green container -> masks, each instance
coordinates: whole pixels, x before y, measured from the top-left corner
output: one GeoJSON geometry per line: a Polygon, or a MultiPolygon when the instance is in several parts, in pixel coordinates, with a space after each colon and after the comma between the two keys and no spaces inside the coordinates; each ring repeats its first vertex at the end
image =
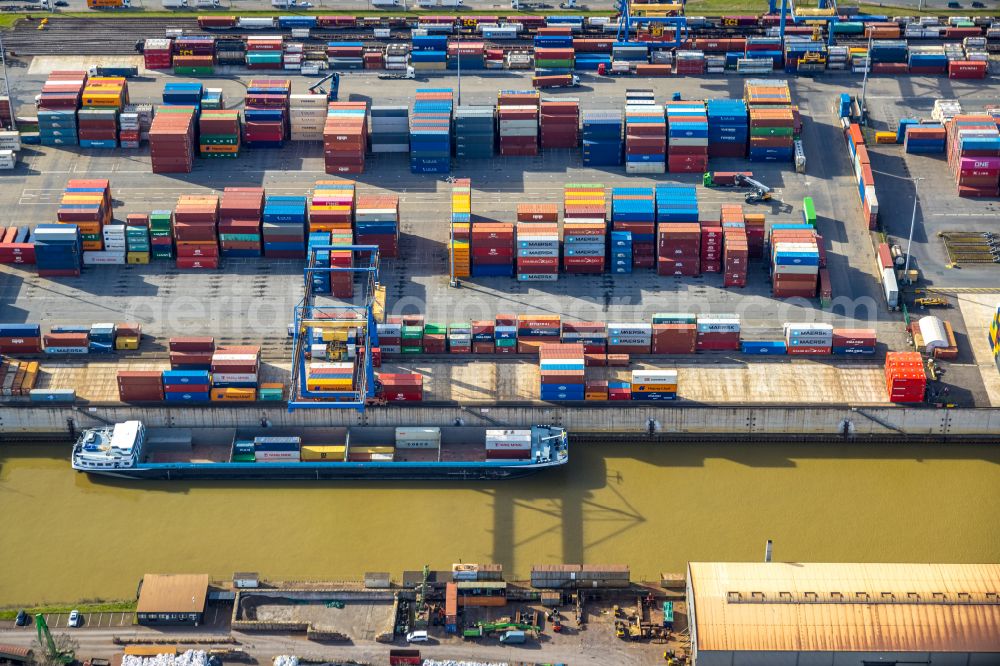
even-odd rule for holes
{"type": "Polygon", "coordinates": [[[697,324],[697,315],[689,313],[654,313],[652,316],[652,324],[697,324]]]}
{"type": "Polygon", "coordinates": [[[750,129],[750,136],[760,137],[783,136],[793,136],[794,132],[794,128],[790,127],[759,127],[750,129]]]}
{"type": "Polygon", "coordinates": [[[516,347],[517,341],[516,339],[498,339],[494,342],[496,347],[501,348],[516,347]]]}
{"type": "Polygon", "coordinates": [[[448,328],[443,324],[435,322],[425,324],[424,329],[424,334],[446,334],[448,328]]]}
{"type": "Polygon", "coordinates": [[[262,388],[258,390],[258,400],[263,401],[281,401],[283,398],[283,389],[277,388],[262,388]]]}
{"type": "Polygon", "coordinates": [[[418,340],[423,338],[423,328],[419,326],[403,326],[401,332],[401,338],[405,339],[418,340]]]}
{"type": "Polygon", "coordinates": [[[234,453],[232,457],[232,462],[237,463],[251,463],[255,462],[255,455],[252,453],[234,453]]]}
{"type": "Polygon", "coordinates": [[[151,248],[148,243],[144,244],[137,244],[127,243],[127,252],[150,252],[151,248]]]}
{"type": "Polygon", "coordinates": [[[239,157],[239,153],[214,153],[207,152],[198,154],[201,158],[216,159],[233,159],[239,157]]]}
{"type": "Polygon", "coordinates": [[[401,346],[401,353],[406,354],[419,354],[423,353],[423,346],[401,346]]]}
{"type": "Polygon", "coordinates": [[[253,234],[224,233],[219,235],[220,240],[227,241],[252,242],[258,242],[262,239],[259,235],[253,234]]]}
{"type": "Polygon", "coordinates": [[[194,76],[210,76],[214,74],[214,67],[173,67],[173,75],[194,76]]]}
{"type": "Polygon", "coordinates": [[[235,135],[208,135],[202,134],[199,138],[199,144],[210,145],[238,145],[239,141],[239,136],[235,135]]]}
{"type": "Polygon", "coordinates": [[[173,254],[172,249],[162,249],[164,250],[152,249],[151,254],[152,258],[157,259],[169,259],[173,258],[173,254]]]}
{"type": "Polygon", "coordinates": [[[102,241],[103,239],[102,234],[81,234],[81,240],[86,241],[102,241]]]}

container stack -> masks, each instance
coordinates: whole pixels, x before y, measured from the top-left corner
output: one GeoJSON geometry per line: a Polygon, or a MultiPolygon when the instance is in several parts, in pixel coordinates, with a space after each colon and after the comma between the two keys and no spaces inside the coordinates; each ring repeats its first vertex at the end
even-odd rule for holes
{"type": "Polygon", "coordinates": [[[453,108],[453,92],[449,89],[418,89],[410,119],[410,169],[412,173],[448,173],[451,169],[451,119],[453,108]]]}
{"type": "Polygon", "coordinates": [[[352,181],[340,180],[324,180],[316,183],[309,209],[309,232],[329,232],[339,235],[345,235],[353,241],[353,226],[355,195],[355,185],[352,181]]]}
{"type": "Polygon", "coordinates": [[[331,69],[338,70],[359,70],[363,68],[364,64],[364,46],[363,42],[332,41],[327,43],[326,52],[328,64],[331,69]]]}
{"type": "Polygon", "coordinates": [[[495,119],[495,111],[493,106],[471,106],[464,105],[456,107],[454,128],[455,136],[455,154],[456,158],[477,159],[488,159],[494,155],[495,119]]]}
{"type": "Polygon", "coordinates": [[[229,347],[217,347],[212,356],[210,369],[212,384],[211,401],[252,401],[256,399],[260,364],[260,346],[231,346],[229,347]]]}
{"type": "Polygon", "coordinates": [[[895,403],[918,403],[923,402],[927,384],[927,380],[922,358],[919,352],[888,352],[886,356],[885,369],[886,385],[889,401],[895,403]]]}
{"type": "Polygon", "coordinates": [[[372,106],[370,111],[371,121],[371,149],[373,153],[409,153],[409,109],[405,106],[372,106]]]}
{"type": "Polygon", "coordinates": [[[644,322],[609,322],[608,327],[608,354],[646,354],[650,353],[652,342],[652,325],[644,322]]]}
{"type": "Polygon", "coordinates": [[[563,218],[563,267],[566,272],[596,274],[603,273],[606,266],[606,247],[607,231],[605,191],[603,185],[595,184],[567,184],[564,189],[563,218]]]}
{"type": "Polygon", "coordinates": [[[80,105],[83,90],[87,80],[86,71],[58,70],[50,73],[37,100],[40,143],[45,146],[78,145],[77,122],[76,112],[80,105]]]}
{"type": "Polygon", "coordinates": [[[904,151],[911,154],[942,154],[946,152],[947,136],[945,128],[939,124],[911,125],[905,128],[903,140],[904,151]]]}
{"type": "Polygon", "coordinates": [[[584,166],[614,166],[622,164],[623,148],[623,125],[622,112],[618,110],[583,110],[581,114],[582,130],[582,161],[584,166]]]}
{"type": "Polygon", "coordinates": [[[173,40],[173,56],[172,63],[175,75],[188,76],[211,76],[214,72],[215,37],[210,35],[188,35],[178,37],[173,40]]]}
{"type": "MultiPolygon", "coordinates": [[[[248,147],[257,148],[281,148],[287,135],[289,113],[290,81],[286,79],[252,79],[248,84],[244,111],[245,131],[244,138],[248,147]]],[[[277,55],[280,69],[281,52],[279,48],[277,55]]]]}
{"type": "Polygon", "coordinates": [[[423,338],[423,353],[428,354],[441,354],[446,353],[447,343],[447,328],[444,324],[436,322],[428,322],[424,325],[423,338]]]}
{"type": "Polygon", "coordinates": [[[109,181],[104,179],[93,179],[89,180],[69,180],[64,191],[56,214],[58,222],[73,224],[79,228],[83,251],[101,251],[103,247],[103,227],[112,222],[112,199],[109,181]]]}
{"type": "Polygon", "coordinates": [[[654,313],[652,319],[652,342],[651,353],[661,355],[694,354],[697,350],[697,317],[692,314],[654,313]]]}
{"type": "Polygon", "coordinates": [[[131,264],[148,264],[151,256],[150,229],[150,216],[146,214],[128,214],[126,221],[125,235],[126,243],[126,263],[131,264]]]}
{"type": "Polygon", "coordinates": [[[153,114],[153,106],[149,104],[131,104],[124,107],[119,117],[119,145],[123,148],[138,148],[143,140],[148,140],[153,114]]]}
{"type": "Polygon", "coordinates": [[[608,338],[606,323],[601,322],[564,321],[562,323],[561,342],[583,344],[583,351],[587,354],[606,354],[608,338]]]}
{"type": "Polygon", "coordinates": [[[239,112],[235,110],[202,110],[199,117],[199,148],[200,156],[204,158],[235,158],[239,156],[241,133],[239,112]]]}
{"type": "Polygon", "coordinates": [[[698,223],[687,223],[676,222],[667,224],[662,224],[658,226],[657,261],[657,274],[664,276],[696,276],[700,274],[700,251],[701,229],[698,223]]]}
{"type": "Polygon", "coordinates": [[[423,401],[423,376],[416,373],[379,373],[378,378],[383,388],[383,395],[388,402],[410,402],[423,401]]]}
{"type": "Polygon", "coordinates": [[[203,84],[196,82],[167,82],[164,86],[162,94],[162,100],[165,105],[176,106],[186,106],[199,107],[204,90],[203,84]]]}
{"type": "MultiPolygon", "coordinates": [[[[559,265],[559,234],[557,221],[520,221],[521,216],[519,211],[519,220],[516,226],[516,243],[517,249],[516,272],[518,281],[554,281],[558,279],[559,265]]],[[[557,217],[558,213],[553,205],[553,217],[557,217]]]]}
{"type": "Polygon", "coordinates": [[[34,354],[42,351],[42,337],[40,325],[27,323],[18,324],[12,323],[2,323],[0,327],[0,354],[34,354]]]}
{"type": "Polygon", "coordinates": [[[325,95],[303,94],[291,94],[289,98],[289,104],[290,140],[295,141],[323,141],[323,134],[327,113],[327,101],[325,95]]]}
{"type": "Polygon", "coordinates": [[[741,328],[740,319],[735,315],[720,315],[712,317],[697,317],[697,351],[731,351],[740,349],[740,338],[741,328]]]}
{"type": "Polygon", "coordinates": [[[541,145],[542,149],[553,148],[576,148],[579,144],[580,109],[579,100],[542,99],[540,104],[541,132],[541,145]]]}
{"type": "Polygon", "coordinates": [[[414,318],[403,318],[403,323],[401,331],[401,352],[404,354],[419,354],[423,353],[424,320],[422,315],[414,318]]]}
{"type": "Polygon", "coordinates": [[[162,372],[164,400],[169,402],[205,403],[210,401],[211,376],[208,370],[167,370],[162,372]]]}
{"type": "Polygon", "coordinates": [[[9,264],[35,264],[35,250],[29,227],[0,227],[0,263],[9,264]]]}
{"type": "Polygon", "coordinates": [[[471,276],[476,277],[512,277],[514,268],[515,244],[515,230],[514,223],[473,222],[471,226],[471,237],[470,241],[471,255],[471,276]]]}
{"type": "Polygon", "coordinates": [[[256,187],[226,187],[223,192],[219,212],[219,237],[222,257],[260,257],[262,252],[261,223],[265,198],[264,188],[256,187]]]}
{"type": "Polygon", "coordinates": [[[698,223],[700,218],[697,197],[697,188],[693,186],[675,184],[657,183],[654,188],[656,212],[656,220],[657,224],[682,223],[698,223]]]}
{"type": "Polygon", "coordinates": [[[207,195],[180,195],[173,217],[173,235],[176,245],[177,256],[176,263],[178,268],[195,269],[215,269],[219,267],[219,254],[217,228],[219,213],[219,196],[207,195]]]}
{"type": "Polygon", "coordinates": [[[42,277],[79,277],[82,264],[83,247],[79,227],[74,224],[41,224],[36,227],[33,235],[35,251],[35,257],[38,275],[42,277]]]}
{"type": "Polygon", "coordinates": [[[155,210],[150,213],[150,233],[151,255],[152,259],[169,259],[174,257],[173,236],[173,212],[169,210],[155,210]]]}
{"type": "Polygon", "coordinates": [[[631,400],[636,401],[658,401],[675,400],[677,396],[678,374],[676,370],[633,370],[631,374],[631,400]]]}
{"type": "Polygon", "coordinates": [[[747,283],[749,255],[749,246],[742,207],[736,203],[721,206],[720,222],[723,232],[724,253],[723,258],[724,287],[745,287],[747,283]]]}
{"type": "Polygon", "coordinates": [[[195,108],[190,106],[161,106],[153,119],[149,133],[151,161],[153,173],[188,173],[192,172],[195,149],[195,108]]]}
{"type": "Polygon", "coordinates": [[[832,333],[832,346],[831,351],[832,355],[853,356],[873,356],[876,350],[877,340],[877,333],[875,329],[853,329],[833,328],[832,333]]]}
{"type": "Polygon", "coordinates": [[[366,102],[329,102],[323,133],[325,169],[328,174],[359,174],[364,172],[368,135],[367,106],[366,102]]]}
{"type": "Polygon", "coordinates": [[[125,403],[146,402],[163,402],[165,398],[164,388],[162,378],[162,372],[158,370],[150,371],[124,371],[120,370],[117,374],[117,382],[120,401],[125,403]]]}
{"type": "Polygon", "coordinates": [[[420,35],[412,37],[412,50],[410,55],[411,63],[415,71],[442,71],[447,69],[447,36],[441,35],[420,35]]]}
{"type": "Polygon", "coordinates": [[[399,200],[397,195],[362,195],[357,197],[355,207],[355,240],[358,245],[378,245],[381,258],[394,258],[398,256],[399,231],[399,200]]]}
{"type": "MultiPolygon", "coordinates": [[[[515,320],[518,354],[537,354],[540,347],[546,344],[559,342],[561,331],[561,317],[557,315],[539,315],[527,314],[517,316],[515,320]]],[[[498,321],[502,318],[507,319],[498,314],[498,321]]]]}
{"type": "Polygon", "coordinates": [[[611,272],[614,274],[632,274],[634,265],[632,233],[628,231],[611,231],[609,235],[609,247],[611,272]]]}
{"type": "Polygon", "coordinates": [[[540,400],[559,401],[584,400],[585,384],[584,345],[572,343],[541,344],[538,349],[540,369],[540,400]]]}
{"type": "Polygon", "coordinates": [[[572,45],[565,47],[534,47],[534,63],[536,75],[546,75],[570,73],[574,68],[575,53],[572,45]]]}
{"type": "Polygon", "coordinates": [[[464,178],[455,180],[452,187],[452,206],[450,250],[453,270],[455,278],[468,278],[471,274],[471,256],[470,243],[471,221],[471,179],[464,178]]]}
{"type": "Polygon", "coordinates": [[[447,44],[447,70],[477,71],[485,69],[485,45],[484,41],[468,40],[457,42],[451,42],[447,44]]]}
{"type": "Polygon", "coordinates": [[[653,188],[645,187],[620,187],[612,189],[611,221],[613,231],[631,231],[633,264],[634,268],[653,268],[656,260],[655,215],[655,196],[653,188]]]}
{"type": "Polygon", "coordinates": [[[126,242],[125,225],[121,224],[109,223],[103,227],[102,238],[103,250],[93,251],[84,250],[84,265],[126,265],[126,242]]]}
{"type": "Polygon", "coordinates": [[[741,158],[746,156],[749,139],[748,113],[745,101],[737,99],[716,99],[707,101],[706,106],[708,121],[708,151],[709,157],[726,157],[741,158]]]}
{"type": "Polygon", "coordinates": [[[87,81],[82,94],[82,107],[78,113],[78,136],[80,146],[86,148],[117,148],[118,126],[118,114],[128,101],[128,91],[125,77],[91,77],[87,81]]]}
{"type": "Polygon", "coordinates": [[[275,36],[262,36],[246,37],[246,44],[247,48],[245,57],[247,68],[253,70],[281,70],[283,63],[283,36],[277,35],[275,36]]]}
{"type": "Polygon", "coordinates": [[[989,115],[957,115],[947,123],[948,149],[948,163],[957,181],[959,197],[997,197],[1000,193],[1000,131],[994,118],[989,115]]]}
{"type": "Polygon", "coordinates": [[[306,223],[307,200],[306,196],[294,195],[280,196],[266,195],[262,214],[263,232],[262,236],[264,256],[270,258],[282,258],[301,259],[305,257],[306,223]]]}
{"type": "Polygon", "coordinates": [[[172,64],[172,39],[145,39],[143,46],[143,52],[144,68],[148,70],[159,69],[169,69],[172,64]]]}
{"type": "Polygon", "coordinates": [[[694,50],[678,50],[675,54],[675,72],[679,75],[701,75],[705,74],[706,66],[706,59],[704,51],[694,50]]]}
{"type": "Polygon", "coordinates": [[[750,161],[791,161],[794,154],[794,138],[795,118],[791,103],[791,95],[787,81],[749,80],[744,83],[744,100],[748,106],[750,135],[749,156],[750,161]]]}
{"type": "Polygon", "coordinates": [[[783,331],[787,354],[792,355],[827,355],[831,354],[833,343],[833,328],[830,324],[814,323],[784,323],[783,331]]]}
{"type": "Polygon", "coordinates": [[[626,91],[625,122],[625,160],[626,174],[652,174],[665,172],[667,155],[666,138],[666,123],[664,119],[663,107],[652,103],[652,92],[647,97],[639,95],[644,91],[626,91]]]}
{"type": "Polygon", "coordinates": [[[463,322],[449,324],[447,330],[447,346],[449,353],[460,354],[468,354],[472,353],[472,327],[470,323],[463,322]]]}
{"type": "Polygon", "coordinates": [[[504,156],[532,156],[538,154],[540,107],[540,99],[538,91],[500,91],[498,98],[497,111],[499,146],[499,153],[504,156]]]}
{"type": "Polygon", "coordinates": [[[772,225],[770,240],[772,284],[772,292],[775,297],[782,298],[798,297],[811,298],[816,296],[820,259],[820,254],[815,232],[809,225],[784,225],[791,228],[774,228],[782,225],[772,225]]]}
{"type": "Polygon", "coordinates": [[[708,147],[709,141],[708,118],[705,104],[701,102],[671,102],[666,105],[666,114],[668,138],[668,172],[673,173],[704,173],[708,167],[708,147]]]}
{"type": "Polygon", "coordinates": [[[66,326],[64,327],[53,327],[49,333],[42,336],[43,350],[46,354],[86,354],[90,352],[89,341],[89,328],[80,326],[66,326]]]}

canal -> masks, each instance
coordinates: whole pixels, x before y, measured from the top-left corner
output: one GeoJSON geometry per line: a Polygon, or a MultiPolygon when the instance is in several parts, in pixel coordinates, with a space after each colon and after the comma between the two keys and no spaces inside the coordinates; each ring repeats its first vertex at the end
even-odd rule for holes
{"type": "Polygon", "coordinates": [[[815,445],[577,445],[566,469],[515,481],[492,483],[128,482],[90,479],[69,469],[67,446],[0,445],[0,547],[5,565],[0,568],[0,605],[132,597],[143,572],[206,572],[222,580],[241,570],[257,571],[269,579],[357,579],[364,571],[416,569],[425,563],[440,569],[459,561],[500,561],[508,572],[525,576],[535,562],[629,563],[634,578],[655,579],[661,571],[681,571],[688,560],[755,560],[762,557],[766,538],[774,539],[776,559],[806,561],[924,561],[983,562],[1000,560],[1000,446],[815,445]]]}

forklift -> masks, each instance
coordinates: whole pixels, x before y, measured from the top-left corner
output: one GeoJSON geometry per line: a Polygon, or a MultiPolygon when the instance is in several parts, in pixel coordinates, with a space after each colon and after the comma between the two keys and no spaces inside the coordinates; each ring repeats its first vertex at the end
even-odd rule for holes
{"type": "Polygon", "coordinates": [[[772,196],[772,189],[760,182],[748,176],[741,174],[737,174],[734,179],[734,182],[737,187],[746,187],[751,189],[746,193],[745,200],[747,204],[762,202],[771,200],[772,196]]]}
{"type": "Polygon", "coordinates": [[[340,81],[340,74],[337,72],[332,72],[318,81],[318,82],[308,88],[309,94],[326,95],[327,101],[337,101],[338,97],[340,81]],[[329,93],[321,86],[328,81],[331,83],[329,93]]]}

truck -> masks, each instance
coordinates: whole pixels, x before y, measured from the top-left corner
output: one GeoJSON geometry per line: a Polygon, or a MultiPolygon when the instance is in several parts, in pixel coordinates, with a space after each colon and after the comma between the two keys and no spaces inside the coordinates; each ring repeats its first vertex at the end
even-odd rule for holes
{"type": "Polygon", "coordinates": [[[499,640],[501,644],[524,644],[527,639],[525,631],[515,630],[508,631],[501,635],[499,640]]]}
{"type": "Polygon", "coordinates": [[[403,0],[371,0],[371,5],[377,9],[400,8],[405,9],[405,4],[403,0]]]}
{"type": "Polygon", "coordinates": [[[130,78],[137,77],[139,72],[138,67],[132,66],[91,66],[88,71],[89,76],[114,77],[121,77],[130,78]]]}
{"type": "Polygon", "coordinates": [[[464,6],[464,0],[417,0],[417,7],[424,9],[445,8],[456,8],[464,6]]]}
{"type": "Polygon", "coordinates": [[[300,2],[297,0],[271,0],[272,7],[282,9],[308,9],[313,7],[312,2],[300,2]]]}
{"type": "Polygon", "coordinates": [[[112,9],[121,8],[130,8],[130,0],[87,0],[87,7],[93,9],[103,9],[108,8],[112,9]]]}
{"type": "Polygon", "coordinates": [[[187,0],[162,0],[162,6],[167,9],[178,9],[185,8],[189,5],[187,0]]]}
{"type": "Polygon", "coordinates": [[[220,0],[196,0],[195,8],[212,9],[221,7],[221,3],[220,0]]]}
{"type": "Polygon", "coordinates": [[[580,81],[579,76],[572,74],[559,74],[555,75],[543,75],[533,77],[532,82],[534,88],[542,89],[568,87],[575,87],[579,85],[580,81]]]}
{"type": "Polygon", "coordinates": [[[415,69],[411,66],[407,66],[405,72],[394,73],[392,72],[379,74],[378,77],[381,80],[392,80],[415,79],[415,69]]]}

